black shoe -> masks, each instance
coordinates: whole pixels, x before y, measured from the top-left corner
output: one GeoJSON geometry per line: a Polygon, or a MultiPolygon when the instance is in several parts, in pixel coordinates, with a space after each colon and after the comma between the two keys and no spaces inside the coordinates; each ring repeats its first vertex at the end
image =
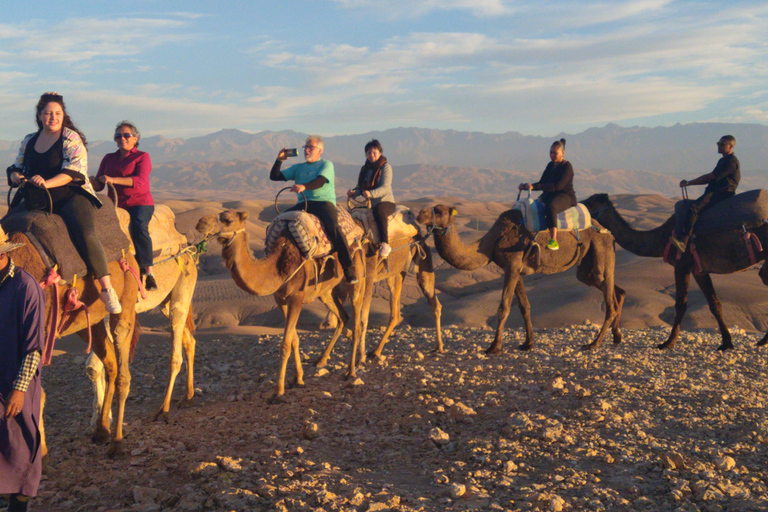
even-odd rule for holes
{"type": "Polygon", "coordinates": [[[147,273],[146,276],[145,284],[145,288],[148,292],[149,291],[157,290],[157,284],[153,274],[151,273],[147,273]]]}
{"type": "Polygon", "coordinates": [[[28,498],[25,498],[25,502],[18,499],[17,495],[11,495],[8,501],[8,506],[7,510],[10,512],[26,512],[28,507],[28,498]]]}
{"type": "Polygon", "coordinates": [[[351,285],[356,284],[358,283],[358,279],[353,269],[347,269],[344,273],[345,279],[347,283],[351,285]]]}

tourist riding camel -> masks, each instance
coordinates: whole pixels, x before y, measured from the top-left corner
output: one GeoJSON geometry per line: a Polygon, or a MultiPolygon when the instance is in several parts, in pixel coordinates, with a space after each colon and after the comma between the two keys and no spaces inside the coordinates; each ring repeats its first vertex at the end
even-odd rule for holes
{"type": "Polygon", "coordinates": [[[9,187],[24,185],[11,206],[15,206],[23,197],[25,210],[50,210],[63,218],[77,251],[85,262],[89,272],[98,280],[102,290],[100,299],[105,303],[108,313],[119,314],[122,310],[118,295],[112,287],[105,250],[97,237],[94,225],[95,210],[102,206],[88,178],[86,140],[85,136],[77,129],[67,113],[63,97],[55,92],[47,92],[40,97],[36,109],[37,132],[28,135],[23,139],[16,162],[7,169],[9,187]]]}
{"type": "Polygon", "coordinates": [[[320,135],[312,135],[307,138],[303,147],[305,162],[293,165],[285,170],[281,171],[282,162],[287,160],[286,147],[280,151],[270,173],[270,180],[275,181],[294,181],[291,191],[298,194],[298,203],[287,211],[304,210],[319,218],[334,248],[337,252],[346,280],[350,285],[358,282],[352,261],[351,254],[346,238],[339,225],[336,207],[335,180],[335,175],[333,163],[327,160],[321,159],[324,148],[324,143],[320,135]],[[302,200],[302,196],[306,199],[306,203],[302,200]]]}
{"type": "Polygon", "coordinates": [[[564,138],[551,144],[550,153],[551,162],[547,166],[540,180],[535,183],[520,183],[518,190],[529,190],[544,191],[537,200],[544,204],[544,214],[546,225],[550,233],[550,239],[545,248],[551,250],[559,250],[557,239],[557,215],[567,209],[577,205],[577,200],[573,186],[574,171],[570,162],[564,159],[564,152],[566,141],[564,138]]]}
{"type": "Polygon", "coordinates": [[[387,258],[391,252],[388,228],[389,216],[395,212],[396,206],[392,188],[392,169],[383,153],[383,148],[378,140],[374,139],[365,145],[366,163],[361,167],[357,186],[347,192],[347,196],[351,198],[361,196],[371,201],[374,218],[380,237],[379,255],[383,258],[387,258]]]}
{"type": "Polygon", "coordinates": [[[702,212],[712,207],[719,202],[730,197],[734,196],[740,181],[740,164],[733,152],[735,145],[735,138],[731,135],[725,135],[716,143],[718,153],[723,155],[712,172],[698,177],[691,181],[683,180],[679,183],[681,188],[693,185],[700,185],[707,184],[704,194],[690,205],[682,218],[678,219],[674,234],[669,238],[681,252],[685,252],[696,221],[702,212]]]}
{"type": "Polygon", "coordinates": [[[115,187],[117,204],[128,211],[130,217],[129,232],[135,248],[136,258],[140,268],[140,273],[147,291],[157,290],[157,284],[153,271],[153,246],[148,227],[154,211],[154,203],[150,190],[150,182],[149,178],[152,168],[149,154],[139,150],[140,132],[131,122],[123,120],[115,128],[114,139],[118,147],[117,151],[104,156],[92,184],[96,191],[102,191],[107,184],[111,184],[115,187]]]}

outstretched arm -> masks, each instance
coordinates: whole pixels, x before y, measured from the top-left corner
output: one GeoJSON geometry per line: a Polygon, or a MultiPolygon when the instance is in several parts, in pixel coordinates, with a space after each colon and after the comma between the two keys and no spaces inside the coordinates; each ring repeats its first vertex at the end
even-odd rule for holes
{"type": "Polygon", "coordinates": [[[683,179],[680,183],[680,187],[684,187],[688,186],[708,184],[715,179],[714,173],[708,173],[689,181],[683,179]]]}

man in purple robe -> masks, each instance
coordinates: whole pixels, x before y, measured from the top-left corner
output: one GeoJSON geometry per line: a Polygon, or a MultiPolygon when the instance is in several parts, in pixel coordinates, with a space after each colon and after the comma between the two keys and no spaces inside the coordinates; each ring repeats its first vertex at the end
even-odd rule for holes
{"type": "Polygon", "coordinates": [[[8,253],[24,244],[9,243],[6,233],[0,228],[0,317],[2,321],[0,332],[0,495],[8,496],[8,511],[15,512],[26,511],[29,498],[36,496],[41,477],[42,463],[40,424],[41,404],[41,371],[40,362],[44,344],[45,332],[44,328],[45,304],[42,288],[30,274],[16,266],[8,253]]]}

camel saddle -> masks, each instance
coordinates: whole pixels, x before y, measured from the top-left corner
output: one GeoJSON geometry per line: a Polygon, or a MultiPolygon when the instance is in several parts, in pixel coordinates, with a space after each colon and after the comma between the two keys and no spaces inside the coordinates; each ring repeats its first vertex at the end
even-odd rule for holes
{"type": "MultiPolygon", "coordinates": [[[[167,205],[155,205],[154,213],[149,223],[148,228],[153,247],[153,259],[156,261],[172,257],[180,253],[182,249],[188,246],[188,241],[186,237],[177,231],[175,224],[175,216],[172,210],[167,205]]],[[[130,238],[129,227],[130,217],[127,210],[118,207],[117,212],[121,228],[126,235],[130,238]]],[[[135,255],[135,250],[131,240],[130,250],[135,255]]]]}
{"type": "MultiPolygon", "coordinates": [[[[533,234],[547,229],[545,219],[545,206],[542,202],[529,198],[525,199],[519,200],[513,205],[513,209],[517,209],[521,211],[526,229],[533,234]]],[[[582,230],[592,227],[591,216],[585,205],[578,203],[577,205],[557,214],[557,223],[556,228],[564,230],[582,230]]]]}
{"type": "MultiPolygon", "coordinates": [[[[394,213],[388,217],[389,241],[402,238],[413,238],[420,232],[414,216],[411,210],[405,206],[398,205],[394,213]]],[[[373,243],[377,244],[381,243],[380,234],[374,218],[373,210],[369,208],[356,208],[351,211],[352,218],[362,224],[364,230],[369,236],[373,243]]]]}
{"type": "MultiPolygon", "coordinates": [[[[288,211],[277,216],[267,228],[266,233],[265,251],[268,256],[275,250],[276,243],[280,234],[287,228],[304,256],[315,257],[321,257],[329,255],[333,250],[332,246],[319,218],[304,211],[288,211]]],[[[346,209],[337,205],[338,219],[341,228],[346,237],[348,244],[352,245],[355,240],[363,236],[363,229],[356,224],[346,209]]]]}
{"type": "MultiPolygon", "coordinates": [[[[737,194],[727,199],[721,201],[701,213],[694,226],[693,235],[704,235],[721,232],[755,228],[768,221],[768,190],[756,189],[737,194]]],[[[682,200],[675,203],[676,227],[682,232],[681,219],[694,200],[682,200]]]]}
{"type": "MultiPolygon", "coordinates": [[[[71,282],[76,274],[82,277],[87,274],[87,267],[71,240],[67,227],[60,216],[42,211],[28,211],[24,209],[23,203],[10,211],[0,222],[6,232],[20,232],[25,234],[37,250],[47,268],[51,268],[57,264],[59,274],[63,280],[71,282]]],[[[105,250],[108,262],[120,259],[125,251],[129,250],[130,242],[121,229],[112,200],[105,196],[100,196],[103,206],[95,210],[94,218],[97,236],[105,250]]]]}

